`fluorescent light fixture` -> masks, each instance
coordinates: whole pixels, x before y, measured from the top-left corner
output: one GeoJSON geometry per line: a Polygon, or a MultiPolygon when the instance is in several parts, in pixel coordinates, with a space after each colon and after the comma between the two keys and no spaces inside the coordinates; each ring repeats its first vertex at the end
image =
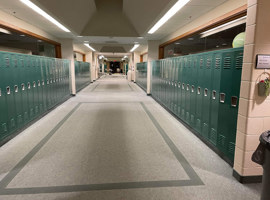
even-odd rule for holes
{"type": "Polygon", "coordinates": [[[151,34],[153,34],[155,32],[164,24],[173,16],[182,8],[191,0],[178,0],[174,5],[160,20],[152,27],[148,33],[151,34]]]}
{"type": "Polygon", "coordinates": [[[93,51],[97,51],[95,49],[90,46],[90,45],[85,43],[84,45],[93,51]]]}
{"type": "Polygon", "coordinates": [[[84,37],[82,36],[76,36],[79,37],[84,37]]]}
{"type": "Polygon", "coordinates": [[[11,34],[11,32],[5,29],[1,28],[0,27],[0,32],[7,34],[11,34]]]}
{"type": "Polygon", "coordinates": [[[203,38],[214,34],[233,27],[246,23],[246,20],[247,16],[243,16],[245,17],[242,17],[238,19],[232,21],[219,26],[201,33],[201,38],[203,38]]]}
{"type": "Polygon", "coordinates": [[[31,1],[27,0],[19,0],[29,7],[42,16],[57,26],[61,29],[66,32],[70,32],[70,30],[69,30],[65,27],[52,17],[48,14],[33,3],[31,1]]]}
{"type": "Polygon", "coordinates": [[[140,46],[139,44],[135,44],[131,50],[129,51],[132,52],[140,46]]]}

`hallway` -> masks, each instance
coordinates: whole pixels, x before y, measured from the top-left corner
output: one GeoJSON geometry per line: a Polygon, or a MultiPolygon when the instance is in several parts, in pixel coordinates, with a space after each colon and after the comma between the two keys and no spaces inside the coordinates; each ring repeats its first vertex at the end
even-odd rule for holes
{"type": "Polygon", "coordinates": [[[237,182],[232,176],[232,168],[195,136],[183,125],[150,97],[149,97],[135,84],[127,81],[124,76],[113,75],[103,77],[80,92],[72,98],[55,109],[0,148],[0,199],[6,200],[21,199],[29,200],[52,199],[59,200],[66,199],[70,200],[85,199],[128,200],[132,199],[145,200],[180,200],[256,200],[260,198],[260,184],[251,184],[243,185],[237,182]]]}

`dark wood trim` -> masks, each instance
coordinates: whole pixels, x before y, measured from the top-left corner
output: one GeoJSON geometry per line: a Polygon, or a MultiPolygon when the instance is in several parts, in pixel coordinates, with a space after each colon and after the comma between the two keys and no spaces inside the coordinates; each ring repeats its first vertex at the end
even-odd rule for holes
{"type": "Polygon", "coordinates": [[[175,42],[180,39],[184,38],[189,37],[199,32],[202,32],[213,28],[226,23],[235,19],[245,16],[247,13],[247,5],[244,5],[232,11],[217,18],[213,20],[209,21],[209,22],[194,29],[179,36],[164,43],[160,45],[160,47],[164,47],[170,44],[175,42]]]}
{"type": "Polygon", "coordinates": [[[164,47],[159,47],[159,59],[163,59],[164,57],[164,47]]]}
{"type": "Polygon", "coordinates": [[[143,53],[140,55],[143,56],[149,53],[147,52],[143,53]]]}
{"type": "Polygon", "coordinates": [[[143,55],[140,55],[140,62],[143,62],[143,55]]]}
{"type": "Polygon", "coordinates": [[[61,48],[61,44],[59,45],[55,45],[55,52],[56,58],[62,58],[61,48]]]}
{"type": "Polygon", "coordinates": [[[87,55],[83,54],[83,62],[86,62],[86,56],[87,55]]]}

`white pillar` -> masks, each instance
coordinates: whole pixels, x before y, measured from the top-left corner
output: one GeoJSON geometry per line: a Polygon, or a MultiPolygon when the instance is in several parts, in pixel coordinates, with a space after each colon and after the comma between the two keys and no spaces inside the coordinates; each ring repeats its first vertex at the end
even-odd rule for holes
{"type": "Polygon", "coordinates": [[[87,53],[86,54],[86,62],[89,62],[90,64],[90,78],[91,82],[93,82],[92,75],[92,70],[93,66],[92,59],[92,51],[87,53]]]}
{"type": "Polygon", "coordinates": [[[138,52],[134,52],[134,62],[133,60],[134,66],[134,82],[136,82],[137,72],[137,63],[140,63],[140,53],[138,52]]]}
{"type": "Polygon", "coordinates": [[[102,60],[102,74],[104,74],[104,62],[102,60]]]}
{"type": "Polygon", "coordinates": [[[159,41],[154,41],[148,41],[148,52],[147,69],[147,93],[148,95],[151,94],[151,90],[152,74],[152,64],[151,62],[155,60],[158,60],[159,50],[159,41]]]}
{"type": "Polygon", "coordinates": [[[96,69],[95,57],[95,53],[93,52],[92,52],[92,61],[91,65],[92,63],[91,68],[91,80],[93,83],[96,79],[96,71],[95,73],[96,69]]]}
{"type": "Polygon", "coordinates": [[[70,60],[70,78],[71,84],[70,82],[71,93],[72,95],[76,95],[76,90],[75,73],[74,55],[73,44],[73,40],[71,39],[63,39],[62,41],[61,39],[61,44],[62,58],[70,60]]]}

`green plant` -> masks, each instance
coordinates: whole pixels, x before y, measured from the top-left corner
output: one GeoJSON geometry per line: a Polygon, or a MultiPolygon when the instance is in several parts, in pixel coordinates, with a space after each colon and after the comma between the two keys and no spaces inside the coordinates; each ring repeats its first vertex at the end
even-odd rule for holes
{"type": "Polygon", "coordinates": [[[263,83],[265,88],[265,96],[269,96],[270,92],[269,89],[270,91],[270,82],[269,78],[264,79],[266,80],[261,80],[260,83],[263,83]]]}

